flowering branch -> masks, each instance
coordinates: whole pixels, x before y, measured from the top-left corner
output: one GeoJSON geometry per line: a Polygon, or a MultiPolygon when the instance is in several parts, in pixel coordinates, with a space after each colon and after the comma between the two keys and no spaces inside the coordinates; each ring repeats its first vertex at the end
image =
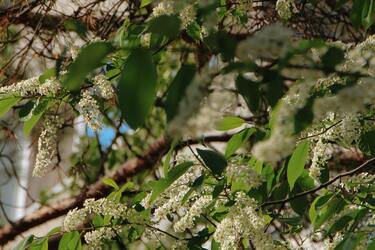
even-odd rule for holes
{"type": "Polygon", "coordinates": [[[324,183],[313,189],[302,192],[290,197],[284,199],[266,202],[260,205],[262,206],[260,207],[265,207],[276,204],[289,202],[290,201],[303,196],[314,193],[324,188],[325,188],[338,180],[343,177],[353,175],[359,172],[369,166],[375,163],[375,157],[374,157],[361,164],[361,165],[354,169],[350,171],[339,174],[330,180],[324,183]]]}

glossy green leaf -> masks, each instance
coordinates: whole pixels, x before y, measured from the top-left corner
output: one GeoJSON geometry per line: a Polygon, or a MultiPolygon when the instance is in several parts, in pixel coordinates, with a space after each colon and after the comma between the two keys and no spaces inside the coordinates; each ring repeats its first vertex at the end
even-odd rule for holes
{"type": "Polygon", "coordinates": [[[315,219],[313,222],[314,229],[318,229],[323,223],[339,212],[343,209],[346,203],[343,199],[334,197],[330,200],[323,207],[317,211],[317,214],[315,219]]]}
{"type": "Polygon", "coordinates": [[[4,116],[10,109],[18,103],[21,99],[20,97],[16,97],[10,96],[8,97],[3,98],[5,99],[0,100],[0,117],[4,116]]]}
{"type": "Polygon", "coordinates": [[[366,155],[371,156],[375,155],[375,130],[371,130],[364,133],[360,136],[359,149],[360,147],[361,151],[365,153],[366,155]]]}
{"type": "Polygon", "coordinates": [[[250,137],[256,130],[255,128],[247,128],[232,136],[230,140],[228,141],[225,152],[225,157],[227,158],[234,154],[245,142],[247,142],[250,137]]]}
{"type": "Polygon", "coordinates": [[[354,27],[358,30],[362,24],[362,13],[364,6],[366,0],[355,0],[354,2],[353,0],[353,5],[351,9],[351,20],[353,24],[354,27]]]}
{"type": "Polygon", "coordinates": [[[361,241],[366,235],[367,234],[363,232],[359,232],[357,233],[350,233],[333,249],[336,250],[350,250],[357,249],[357,247],[361,241]]]}
{"type": "Polygon", "coordinates": [[[184,97],[186,93],[185,93],[187,88],[191,82],[195,74],[195,66],[190,64],[191,65],[182,65],[179,71],[173,80],[171,84],[167,93],[165,104],[165,108],[167,115],[167,121],[171,121],[178,112],[180,100],[184,97]]]}
{"type": "Polygon", "coordinates": [[[152,3],[152,0],[141,0],[141,6],[140,7],[142,8],[152,3]]]}
{"type": "Polygon", "coordinates": [[[314,225],[314,222],[317,216],[317,210],[319,210],[321,206],[322,206],[327,202],[328,202],[333,195],[334,194],[328,194],[326,195],[320,196],[315,199],[311,205],[309,211],[309,216],[310,220],[314,225]]]}
{"type": "Polygon", "coordinates": [[[48,238],[41,238],[43,239],[39,239],[35,241],[34,241],[28,250],[48,250],[48,238]]]}
{"type": "Polygon", "coordinates": [[[113,179],[109,178],[103,178],[101,181],[108,186],[110,186],[114,188],[116,190],[120,189],[119,188],[119,187],[115,181],[113,179]]]}
{"type": "Polygon", "coordinates": [[[309,146],[309,140],[305,140],[300,142],[297,146],[290,159],[288,163],[287,172],[287,177],[290,188],[290,190],[292,190],[296,181],[298,178],[303,172],[304,167],[306,162],[308,158],[309,146]]]}
{"type": "Polygon", "coordinates": [[[177,15],[163,15],[156,17],[152,18],[149,24],[147,31],[152,33],[157,34],[168,37],[169,38],[174,38],[179,34],[181,25],[181,22],[180,17],[179,19],[177,15]]]}
{"type": "Polygon", "coordinates": [[[20,241],[17,245],[13,250],[24,250],[28,249],[28,248],[32,243],[34,239],[34,235],[29,235],[29,236],[20,241]]]}
{"type": "Polygon", "coordinates": [[[75,231],[71,231],[73,232],[67,232],[63,234],[62,238],[61,238],[58,246],[58,250],[74,250],[81,249],[82,247],[80,236],[79,232],[75,231]]]}
{"type": "Polygon", "coordinates": [[[47,110],[50,104],[50,100],[48,99],[44,99],[37,105],[33,111],[33,112],[32,116],[28,120],[24,122],[23,127],[23,131],[25,135],[29,135],[34,127],[40,119],[45,111],[47,110]]]}
{"type": "Polygon", "coordinates": [[[216,125],[217,130],[222,131],[230,130],[236,128],[237,128],[244,124],[245,122],[243,119],[235,116],[227,116],[222,119],[222,120],[218,122],[217,127],[216,125]]]}
{"type": "Polygon", "coordinates": [[[110,43],[106,42],[93,42],[82,49],[75,61],[71,63],[68,68],[68,72],[65,79],[62,83],[65,88],[69,90],[78,90],[83,83],[87,75],[100,66],[104,63],[103,61],[108,55],[114,51],[114,47],[110,43]]]}
{"type": "Polygon", "coordinates": [[[51,78],[56,76],[56,69],[54,68],[49,68],[51,69],[47,69],[43,74],[39,76],[38,81],[39,79],[40,84],[42,84],[47,80],[51,78]]]}
{"type": "Polygon", "coordinates": [[[227,162],[224,156],[221,154],[217,152],[211,150],[207,150],[197,149],[197,151],[199,155],[203,160],[205,164],[213,173],[217,175],[221,175],[226,167],[227,166],[227,162]]]}
{"type": "Polygon", "coordinates": [[[375,5],[374,0],[365,0],[365,3],[362,10],[362,24],[366,31],[374,22],[374,17],[375,5]]]}
{"type": "Polygon", "coordinates": [[[259,108],[261,99],[260,90],[259,91],[260,84],[256,82],[246,79],[240,75],[240,76],[237,77],[236,82],[236,87],[238,91],[245,100],[250,111],[254,113],[257,113],[259,108]]]}
{"type": "Polygon", "coordinates": [[[30,101],[28,102],[20,108],[19,112],[18,115],[19,113],[19,118],[21,119],[27,117],[32,110],[35,104],[35,102],[34,101],[30,101]]]}
{"type": "Polygon", "coordinates": [[[119,92],[118,96],[119,100],[120,108],[126,121],[130,126],[131,128],[136,129],[143,124],[153,105],[156,95],[156,89],[157,79],[156,68],[153,63],[150,51],[142,49],[137,49],[132,52],[127,59],[119,82],[119,92]]]}

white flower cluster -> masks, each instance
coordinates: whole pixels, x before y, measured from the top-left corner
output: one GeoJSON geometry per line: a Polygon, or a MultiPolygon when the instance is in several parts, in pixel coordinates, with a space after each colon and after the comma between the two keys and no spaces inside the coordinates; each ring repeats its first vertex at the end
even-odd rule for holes
{"type": "Polygon", "coordinates": [[[88,245],[88,249],[96,250],[101,249],[102,249],[102,245],[104,244],[104,240],[108,240],[112,239],[116,236],[116,232],[113,228],[109,227],[101,227],[101,228],[88,232],[83,236],[85,240],[88,245]]]}
{"type": "Polygon", "coordinates": [[[67,232],[72,231],[77,229],[85,223],[87,219],[88,213],[86,209],[82,209],[74,208],[68,212],[63,222],[63,224],[62,229],[67,232]]]}
{"type": "Polygon", "coordinates": [[[374,185],[375,177],[375,175],[373,174],[369,174],[368,172],[364,172],[350,177],[344,182],[343,181],[345,189],[350,192],[358,192],[360,188],[369,188],[374,185]]]}
{"type": "Polygon", "coordinates": [[[342,66],[343,70],[350,71],[358,71],[364,73],[368,73],[373,76],[375,75],[375,35],[370,36],[364,41],[348,51],[345,56],[345,61],[342,66]]]}
{"type": "Polygon", "coordinates": [[[54,158],[57,154],[57,147],[58,131],[62,125],[62,119],[58,116],[50,115],[45,117],[44,127],[39,137],[38,142],[38,153],[37,151],[35,166],[33,170],[33,176],[42,177],[50,170],[50,166],[54,158]]]}
{"type": "Polygon", "coordinates": [[[177,211],[181,206],[182,199],[183,199],[185,195],[189,190],[188,186],[182,186],[178,188],[178,192],[176,195],[170,196],[168,200],[167,200],[161,204],[155,209],[154,216],[156,221],[159,221],[168,217],[166,216],[177,211]]]}
{"type": "Polygon", "coordinates": [[[38,78],[39,77],[33,77],[16,83],[11,85],[5,86],[0,88],[0,94],[10,94],[19,96],[23,97],[27,97],[31,95],[34,95],[39,93],[39,88],[40,84],[38,78]]]}
{"type": "Polygon", "coordinates": [[[292,153],[295,146],[294,129],[294,120],[293,118],[297,111],[304,106],[310,94],[310,90],[313,82],[306,81],[291,87],[286,96],[282,99],[276,112],[276,116],[271,133],[271,137],[264,141],[258,143],[254,146],[253,151],[254,156],[259,160],[273,164],[292,153]]]}
{"type": "Polygon", "coordinates": [[[244,183],[249,189],[258,187],[262,184],[263,180],[262,176],[250,167],[245,165],[239,165],[235,163],[233,164],[229,164],[226,170],[227,176],[233,181],[239,181],[244,183]]]}
{"type": "Polygon", "coordinates": [[[362,78],[360,83],[350,87],[345,88],[340,91],[335,95],[331,96],[326,96],[315,100],[313,109],[314,113],[314,118],[317,120],[323,119],[331,112],[344,116],[348,114],[354,114],[361,111],[365,109],[366,105],[375,103],[375,85],[372,78],[362,78]]]}
{"type": "Polygon", "coordinates": [[[76,46],[71,46],[73,47],[70,47],[69,51],[72,59],[75,60],[78,56],[78,55],[80,52],[80,48],[76,46]]]}
{"type": "Polygon", "coordinates": [[[176,242],[172,245],[170,249],[173,250],[184,250],[188,249],[188,241],[186,240],[176,240],[176,242]]]}
{"type": "Polygon", "coordinates": [[[182,10],[179,15],[180,19],[181,19],[182,27],[183,28],[185,29],[186,28],[195,20],[196,13],[195,8],[193,5],[189,5],[182,9],[182,10]]]}
{"type": "Polygon", "coordinates": [[[358,117],[358,115],[350,113],[347,113],[342,119],[340,123],[328,130],[324,135],[324,137],[328,140],[336,141],[340,141],[342,143],[346,146],[349,147],[356,144],[359,141],[362,130],[362,126],[358,117]]]}
{"type": "Polygon", "coordinates": [[[312,151],[313,152],[312,163],[309,169],[309,173],[312,178],[318,183],[320,182],[319,179],[321,172],[323,166],[326,165],[327,161],[331,158],[331,147],[329,143],[325,143],[323,142],[323,138],[319,138],[312,151]]]}
{"type": "Polygon", "coordinates": [[[162,15],[169,15],[178,14],[179,17],[181,21],[182,28],[186,28],[189,24],[195,20],[196,15],[196,11],[194,6],[194,2],[193,4],[189,4],[189,1],[185,2],[183,1],[179,1],[165,0],[160,2],[157,6],[153,8],[153,13],[151,14],[155,17],[158,17],[162,15]]]}
{"type": "Polygon", "coordinates": [[[101,113],[97,102],[90,93],[90,91],[85,89],[82,93],[81,98],[78,104],[78,110],[83,117],[85,123],[89,125],[91,129],[95,131],[101,128],[102,124],[101,117],[101,113]]]}
{"type": "Polygon", "coordinates": [[[183,232],[187,229],[189,228],[193,228],[195,224],[194,221],[195,217],[199,216],[203,213],[205,208],[212,202],[212,195],[204,195],[200,197],[192,204],[192,205],[185,215],[178,221],[174,224],[174,230],[177,232],[183,232]]]}
{"type": "Polygon", "coordinates": [[[180,101],[177,114],[170,123],[168,127],[168,134],[178,136],[180,136],[186,133],[189,134],[190,127],[186,125],[190,118],[200,110],[201,103],[204,98],[208,93],[208,86],[212,80],[212,77],[209,73],[206,67],[199,72],[197,72],[192,81],[189,85],[186,90],[185,95],[181,101],[180,101]]]}
{"type": "Polygon", "coordinates": [[[274,59],[284,55],[287,51],[291,43],[291,39],[293,35],[293,31],[279,23],[275,23],[264,27],[260,30],[255,33],[254,35],[239,43],[237,48],[236,55],[240,60],[245,61],[252,61],[257,58],[274,59]]]}
{"type": "Polygon", "coordinates": [[[230,250],[237,249],[241,238],[250,239],[254,245],[256,249],[264,250],[275,249],[282,249],[273,243],[271,235],[263,232],[267,222],[256,212],[256,202],[254,199],[250,198],[244,193],[241,192],[237,194],[235,205],[232,206],[229,212],[217,227],[213,236],[215,240],[219,242],[222,250],[230,250]]]}
{"type": "Polygon", "coordinates": [[[100,214],[104,216],[111,216],[115,218],[127,217],[126,216],[128,211],[128,207],[123,204],[119,203],[117,203],[109,199],[105,198],[102,198],[97,200],[93,199],[86,199],[84,203],[84,206],[90,214],[100,214]]]}
{"type": "MultiPolygon", "coordinates": [[[[144,204],[149,208],[152,206],[156,208],[153,215],[153,220],[157,222],[167,218],[167,215],[180,211],[184,211],[186,212],[189,208],[189,202],[187,201],[182,205],[182,201],[184,197],[190,189],[191,183],[203,173],[203,167],[199,165],[194,165],[184,174],[180,177],[168,188],[164,191],[152,205],[149,204],[149,197],[151,196],[146,196],[142,202],[144,204]]],[[[190,196],[190,200],[195,199],[199,196],[199,192],[193,192],[190,196]]]]}
{"type": "MultiPolygon", "coordinates": [[[[45,82],[41,84],[38,77],[33,77],[28,79],[21,81],[11,85],[5,86],[0,88],[0,94],[9,94],[18,96],[23,97],[30,97],[35,95],[52,96],[56,96],[61,89],[61,85],[59,81],[55,77],[45,80],[45,82]]],[[[63,74],[64,72],[60,73],[63,74]]]]}
{"type": "Polygon", "coordinates": [[[88,219],[90,215],[95,214],[99,214],[103,216],[111,216],[114,218],[122,218],[128,216],[128,209],[126,205],[112,201],[107,198],[102,198],[97,200],[93,199],[87,199],[84,203],[83,208],[79,209],[76,208],[68,212],[68,213],[64,220],[63,225],[63,231],[71,231],[76,229],[84,223],[88,219]]]}
{"type": "Polygon", "coordinates": [[[278,13],[278,14],[282,19],[287,20],[292,16],[292,12],[291,9],[294,2],[294,0],[277,0],[276,5],[276,9],[278,13]]]}
{"type": "Polygon", "coordinates": [[[98,96],[104,99],[108,100],[113,98],[115,94],[111,82],[103,75],[101,74],[94,77],[93,82],[94,86],[93,87],[93,93],[98,96]]]}
{"type": "Polygon", "coordinates": [[[153,8],[153,13],[151,14],[155,17],[158,17],[162,15],[171,15],[175,13],[174,4],[173,6],[173,1],[169,0],[163,0],[165,1],[161,1],[157,6],[153,8]]]}
{"type": "Polygon", "coordinates": [[[40,85],[39,90],[39,94],[47,96],[56,96],[59,91],[60,91],[61,87],[61,85],[59,81],[54,77],[50,79],[47,79],[44,83],[40,85]]]}

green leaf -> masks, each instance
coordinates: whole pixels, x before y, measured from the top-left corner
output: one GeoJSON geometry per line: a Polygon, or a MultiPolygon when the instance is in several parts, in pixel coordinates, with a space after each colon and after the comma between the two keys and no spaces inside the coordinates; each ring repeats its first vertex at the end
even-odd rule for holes
{"type": "Polygon", "coordinates": [[[210,150],[205,150],[197,149],[197,151],[199,155],[203,160],[205,164],[213,173],[217,175],[221,175],[226,167],[227,166],[227,162],[224,156],[221,154],[217,152],[210,150]]]}
{"type": "Polygon", "coordinates": [[[44,238],[43,238],[39,240],[33,242],[33,243],[28,250],[48,250],[48,237],[44,238]]]}
{"type": "Polygon", "coordinates": [[[48,99],[44,99],[37,105],[33,111],[31,118],[24,122],[23,127],[23,131],[25,135],[29,135],[33,128],[37,123],[39,121],[43,114],[48,108],[50,104],[50,100],[48,99]]]}
{"type": "Polygon", "coordinates": [[[95,69],[102,65],[104,60],[110,53],[114,51],[114,47],[110,43],[106,42],[95,42],[90,44],[83,48],[78,56],[72,64],[68,68],[68,72],[65,81],[63,81],[63,85],[66,89],[71,90],[78,90],[83,83],[87,75],[95,69]]]}
{"type": "Polygon", "coordinates": [[[243,119],[235,116],[226,116],[220,121],[219,122],[216,127],[217,127],[217,130],[222,131],[230,130],[236,128],[237,128],[244,124],[245,122],[243,119]]]}
{"type": "Polygon", "coordinates": [[[73,232],[68,232],[63,234],[62,238],[61,238],[59,243],[58,250],[72,250],[81,249],[81,243],[80,236],[79,232],[75,231],[71,231],[73,232]]]}
{"type": "Polygon", "coordinates": [[[375,250],[375,239],[372,239],[368,245],[367,248],[367,250],[375,250]]]}
{"type": "Polygon", "coordinates": [[[197,22],[196,21],[192,21],[186,28],[186,31],[188,35],[194,39],[194,40],[199,41],[202,39],[202,32],[201,28],[197,22]]]}
{"type": "Polygon", "coordinates": [[[269,104],[273,107],[277,104],[279,100],[283,95],[283,80],[279,72],[275,70],[267,70],[263,75],[263,81],[267,84],[263,87],[266,91],[266,97],[269,104]]]}
{"type": "Polygon", "coordinates": [[[4,116],[9,110],[19,102],[22,98],[18,97],[8,96],[1,100],[0,101],[0,117],[4,116]]]}
{"type": "Polygon", "coordinates": [[[288,163],[287,172],[287,177],[290,188],[290,190],[292,190],[296,181],[298,178],[303,172],[304,167],[306,162],[308,158],[309,146],[309,142],[308,140],[304,140],[298,144],[290,159],[288,163]]]}
{"type": "Polygon", "coordinates": [[[132,52],[127,59],[119,83],[119,93],[118,95],[120,108],[127,123],[134,129],[135,129],[143,124],[153,105],[156,95],[156,91],[157,77],[156,68],[152,61],[152,56],[149,50],[137,49],[132,52]]]}
{"type": "MultiPolygon", "coordinates": [[[[291,206],[293,210],[297,213],[302,216],[304,215],[308,208],[308,205],[309,203],[306,196],[302,196],[291,200],[290,203],[291,206]]],[[[293,189],[293,190],[290,195],[291,196],[293,196],[304,191],[298,182],[296,184],[293,189]]]]}
{"type": "Polygon", "coordinates": [[[257,113],[260,105],[261,97],[259,89],[260,85],[259,83],[246,79],[240,75],[240,76],[237,77],[236,82],[236,87],[238,91],[245,100],[250,111],[254,113],[257,113]]]}
{"type": "Polygon", "coordinates": [[[151,19],[147,31],[156,34],[162,35],[172,39],[176,37],[179,33],[180,32],[181,22],[180,17],[179,19],[177,15],[162,15],[151,19]]]}
{"type": "Polygon", "coordinates": [[[230,140],[228,141],[227,146],[225,152],[225,157],[227,158],[234,154],[245,142],[247,142],[250,137],[256,130],[255,128],[247,128],[232,136],[230,140]]]}
{"type": "Polygon", "coordinates": [[[313,105],[314,101],[313,97],[310,97],[307,102],[305,106],[299,110],[297,112],[294,118],[294,133],[297,134],[299,133],[312,123],[314,117],[313,110],[313,105]]]}
{"type": "Polygon", "coordinates": [[[152,3],[152,0],[141,0],[141,6],[140,7],[142,8],[152,3]]]}
{"type": "Polygon", "coordinates": [[[163,177],[166,177],[170,167],[170,160],[174,151],[176,144],[177,146],[178,140],[176,139],[175,138],[172,142],[169,150],[165,157],[164,161],[163,162],[163,177]]]}
{"type": "Polygon", "coordinates": [[[182,65],[179,71],[173,80],[171,84],[167,93],[165,104],[165,108],[167,115],[167,121],[171,121],[178,112],[179,106],[179,104],[181,100],[184,96],[187,88],[191,82],[195,74],[195,66],[190,64],[191,65],[182,65]]]}
{"type": "Polygon", "coordinates": [[[313,222],[314,229],[318,229],[321,225],[337,213],[341,211],[344,207],[346,203],[343,199],[335,197],[330,200],[318,211],[315,219],[313,222]]]}
{"type": "Polygon", "coordinates": [[[27,117],[28,115],[32,110],[35,104],[34,101],[30,101],[28,102],[21,107],[18,114],[21,119],[27,117]]]}
{"type": "Polygon", "coordinates": [[[357,233],[351,233],[340,242],[334,249],[335,250],[350,250],[357,249],[357,247],[358,245],[366,234],[367,233],[359,232],[357,233]]]}
{"type": "Polygon", "coordinates": [[[56,69],[54,68],[50,68],[46,70],[43,74],[39,76],[38,81],[39,79],[40,84],[42,84],[47,80],[51,78],[56,76],[56,69]]]}
{"type": "Polygon", "coordinates": [[[311,205],[309,211],[309,215],[310,221],[314,224],[318,214],[317,213],[317,208],[318,210],[320,206],[321,207],[327,202],[328,202],[333,195],[334,194],[329,194],[321,196],[320,196],[315,199],[311,205]]]}
{"type": "Polygon", "coordinates": [[[170,169],[170,171],[168,172],[166,177],[159,180],[150,184],[152,187],[152,193],[150,199],[151,203],[175,181],[185,173],[194,163],[189,161],[180,164],[170,169]]]}
{"type": "Polygon", "coordinates": [[[17,244],[17,246],[12,250],[24,250],[28,249],[29,245],[30,246],[34,239],[34,235],[29,235],[29,236],[25,238],[17,244]]]}
{"type": "Polygon", "coordinates": [[[374,21],[374,13],[375,7],[374,0],[366,0],[362,10],[362,24],[366,31],[373,23],[374,21]]]}
{"type": "Polygon", "coordinates": [[[326,71],[330,72],[335,70],[335,66],[340,63],[344,60],[345,55],[344,51],[339,48],[335,47],[330,47],[327,52],[323,55],[321,60],[324,68],[325,68],[326,71]]]}
{"type": "Polygon", "coordinates": [[[224,189],[225,185],[225,184],[224,180],[221,180],[220,182],[215,185],[212,195],[213,199],[217,198],[224,189]]]}
{"type": "Polygon", "coordinates": [[[353,24],[354,28],[358,30],[362,24],[362,12],[364,7],[365,1],[366,0],[354,0],[353,3],[353,5],[351,11],[351,20],[353,24]]]}
{"type": "Polygon", "coordinates": [[[110,186],[114,188],[116,190],[120,189],[119,188],[119,187],[115,181],[113,179],[109,178],[103,178],[101,181],[108,186],[110,186]]]}
{"type": "Polygon", "coordinates": [[[362,134],[360,137],[359,147],[362,152],[369,156],[375,155],[375,130],[371,130],[362,134]]]}
{"type": "Polygon", "coordinates": [[[65,20],[64,23],[64,27],[69,31],[73,31],[77,33],[81,38],[84,38],[86,36],[87,30],[86,26],[81,22],[77,20],[69,19],[71,20],[65,20]]]}
{"type": "Polygon", "coordinates": [[[181,203],[185,203],[193,192],[194,191],[195,191],[199,190],[202,185],[204,181],[205,176],[203,173],[202,175],[195,179],[189,190],[184,196],[181,202],[181,203]]]}
{"type": "Polygon", "coordinates": [[[332,235],[339,231],[340,231],[349,225],[349,223],[354,219],[349,215],[344,215],[332,224],[329,228],[326,234],[327,235],[332,235]]]}

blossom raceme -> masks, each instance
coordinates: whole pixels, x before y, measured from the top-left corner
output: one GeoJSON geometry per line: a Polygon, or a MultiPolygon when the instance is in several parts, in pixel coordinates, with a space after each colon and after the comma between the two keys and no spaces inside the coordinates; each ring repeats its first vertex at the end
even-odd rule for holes
{"type": "Polygon", "coordinates": [[[52,161],[57,155],[58,132],[62,125],[62,121],[60,117],[56,115],[47,115],[45,119],[44,127],[39,137],[38,142],[38,153],[37,151],[35,166],[33,170],[33,176],[42,177],[51,170],[52,161]]]}
{"type": "Polygon", "coordinates": [[[95,131],[101,128],[102,127],[101,114],[98,103],[97,102],[91,94],[89,90],[84,90],[82,93],[81,98],[77,106],[79,111],[83,118],[85,122],[91,129],[95,131]]]}

